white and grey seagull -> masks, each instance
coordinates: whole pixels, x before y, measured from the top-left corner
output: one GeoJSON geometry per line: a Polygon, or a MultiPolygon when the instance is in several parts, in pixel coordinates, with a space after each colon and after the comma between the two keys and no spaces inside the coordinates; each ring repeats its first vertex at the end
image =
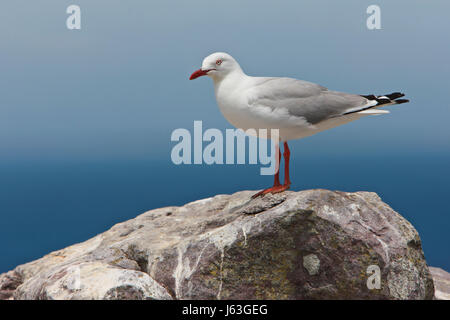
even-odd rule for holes
{"type": "Polygon", "coordinates": [[[279,129],[279,141],[275,141],[278,152],[278,163],[272,187],[257,193],[253,197],[271,193],[276,193],[289,189],[291,182],[289,176],[289,163],[290,153],[287,141],[302,138],[359,119],[364,116],[384,114],[390,111],[377,109],[389,105],[405,103],[410,101],[405,99],[399,99],[405,94],[398,92],[380,96],[351,94],[329,90],[323,86],[306,81],[282,77],[255,77],[246,75],[238,63],[231,55],[221,52],[217,52],[206,57],[202,63],[202,67],[190,75],[190,80],[207,75],[213,79],[216,99],[219,109],[227,120],[234,126],[243,130],[252,129],[279,129]],[[283,184],[280,183],[279,172],[281,153],[279,146],[280,142],[284,144],[285,175],[283,184]]]}

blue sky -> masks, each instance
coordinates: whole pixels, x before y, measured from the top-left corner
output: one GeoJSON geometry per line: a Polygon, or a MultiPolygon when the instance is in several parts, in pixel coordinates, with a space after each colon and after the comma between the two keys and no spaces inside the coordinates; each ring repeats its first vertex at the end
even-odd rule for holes
{"type": "MultiPolygon", "coordinates": [[[[14,243],[4,249],[5,268],[104,231],[112,223],[135,216],[143,210],[211,195],[211,191],[226,193],[243,189],[264,187],[270,179],[259,177],[257,167],[233,168],[209,168],[175,167],[170,165],[171,133],[176,128],[192,128],[194,120],[203,120],[203,126],[224,129],[231,127],[222,117],[216,105],[211,80],[204,78],[188,82],[190,73],[199,68],[204,57],[214,51],[224,51],[233,55],[248,74],[266,76],[288,76],[316,82],[331,89],[364,94],[382,94],[397,91],[404,91],[412,103],[388,108],[393,112],[387,116],[369,117],[291,144],[292,158],[305,160],[294,163],[294,190],[311,187],[332,187],[355,191],[362,188],[381,193],[395,185],[397,190],[408,189],[403,193],[388,193],[387,198],[420,230],[426,248],[433,248],[432,262],[450,267],[450,258],[438,255],[449,247],[450,239],[444,232],[449,225],[448,210],[444,203],[428,198],[417,204],[420,195],[445,197],[449,185],[446,180],[450,147],[449,104],[450,44],[448,40],[450,3],[443,1],[332,1],[89,1],[41,1],[5,0],[0,6],[1,73],[0,80],[0,170],[6,178],[0,184],[5,202],[0,214],[10,232],[2,236],[14,243]],[[51,185],[55,175],[66,178],[67,192],[59,195],[74,205],[64,214],[68,217],[76,215],[79,226],[85,226],[87,219],[97,212],[97,220],[89,228],[89,232],[72,230],[70,238],[62,234],[49,239],[35,235],[34,247],[18,253],[23,246],[17,239],[24,236],[23,223],[42,214],[43,207],[50,216],[41,227],[53,230],[68,225],[55,218],[62,202],[52,202],[53,194],[62,192],[60,184],[51,185]],[[169,193],[168,186],[152,189],[152,197],[133,198],[108,207],[106,203],[123,189],[104,195],[95,175],[109,176],[93,168],[116,167],[108,173],[122,183],[128,178],[128,189],[133,190],[133,181],[140,181],[134,188],[146,186],[141,177],[160,177],[163,171],[173,182],[177,176],[177,193],[169,193]],[[71,4],[80,5],[82,14],[82,30],[68,30],[65,24],[66,8],[71,4]],[[377,3],[381,8],[382,30],[367,30],[366,25],[366,7],[377,3]],[[74,210],[76,200],[93,201],[75,192],[80,185],[93,188],[90,196],[98,194],[96,205],[74,210]],[[92,166],[85,172],[87,180],[72,182],[73,167],[92,166]],[[150,172],[126,171],[136,164],[148,164],[150,172]],[[410,190],[411,182],[407,177],[422,176],[426,184],[416,181],[418,189],[410,190]],[[421,218],[417,208],[426,208],[430,201],[434,204],[432,212],[421,218]],[[248,183],[229,179],[245,172],[249,175],[248,183]],[[28,206],[19,206],[10,199],[26,202],[35,196],[28,206]],[[211,184],[210,170],[214,170],[214,189],[203,187],[211,184]],[[198,187],[192,189],[191,177],[196,176],[198,187]],[[348,175],[332,176],[335,171],[346,171],[348,175]],[[13,213],[23,220],[10,220],[13,213]]],[[[40,225],[37,218],[28,228],[40,225]]]]}
{"type": "Polygon", "coordinates": [[[169,132],[178,127],[192,127],[193,119],[203,120],[206,126],[222,128],[229,127],[216,108],[211,81],[204,79],[193,82],[185,81],[191,72],[199,67],[204,56],[215,51],[225,51],[234,55],[247,73],[255,75],[288,76],[309,80],[337,90],[359,93],[387,93],[398,90],[406,92],[412,103],[392,110],[391,116],[367,119],[320,135],[321,146],[329,146],[345,139],[347,146],[339,145],[339,150],[357,146],[362,152],[382,143],[383,150],[422,149],[436,151],[449,150],[450,134],[446,121],[450,113],[447,101],[450,46],[446,34],[450,27],[447,15],[450,5],[441,0],[424,5],[417,1],[378,2],[382,11],[382,30],[369,31],[365,25],[367,1],[347,1],[338,3],[329,1],[278,2],[268,1],[226,1],[151,1],[78,1],[82,11],[82,31],[70,31],[65,27],[66,8],[72,1],[41,1],[34,3],[19,1],[3,1],[0,16],[2,73],[1,82],[0,146],[3,160],[85,158],[123,157],[161,156],[150,148],[159,145],[167,154],[169,132]]]}

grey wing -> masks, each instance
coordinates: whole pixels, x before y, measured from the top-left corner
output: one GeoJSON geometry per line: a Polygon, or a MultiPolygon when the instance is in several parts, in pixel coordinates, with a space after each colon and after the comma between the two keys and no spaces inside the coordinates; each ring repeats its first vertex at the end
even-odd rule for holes
{"type": "Polygon", "coordinates": [[[283,108],[287,110],[290,115],[303,118],[311,124],[315,124],[330,118],[341,116],[347,113],[365,109],[374,103],[361,96],[334,91],[330,91],[326,88],[310,82],[289,78],[261,78],[260,82],[253,88],[249,95],[249,106],[262,106],[269,107],[273,109],[283,108]]]}

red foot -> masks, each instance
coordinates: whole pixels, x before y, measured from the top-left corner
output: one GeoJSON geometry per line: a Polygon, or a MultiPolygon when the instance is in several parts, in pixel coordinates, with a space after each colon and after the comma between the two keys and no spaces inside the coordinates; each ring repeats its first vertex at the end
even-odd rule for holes
{"type": "Polygon", "coordinates": [[[289,189],[290,187],[290,185],[277,185],[279,186],[274,186],[272,187],[261,191],[252,196],[252,199],[262,196],[269,193],[273,194],[282,192],[289,189]]]}

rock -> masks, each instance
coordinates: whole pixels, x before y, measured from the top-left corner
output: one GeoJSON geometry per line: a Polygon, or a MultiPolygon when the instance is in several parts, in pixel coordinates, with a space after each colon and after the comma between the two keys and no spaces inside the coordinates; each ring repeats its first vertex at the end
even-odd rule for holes
{"type": "Polygon", "coordinates": [[[13,271],[0,275],[0,298],[29,299],[432,299],[434,295],[433,281],[422,252],[420,237],[412,225],[382,201],[375,193],[365,192],[348,193],[323,190],[307,190],[298,192],[289,191],[252,200],[253,191],[244,191],[229,195],[221,195],[189,203],[181,207],[169,207],[152,210],[119,224],[89,240],[49,254],[38,260],[16,267],[13,271]]]}
{"type": "Polygon", "coordinates": [[[435,299],[440,300],[450,300],[450,273],[447,272],[440,268],[433,267],[429,267],[431,273],[434,281],[435,291],[435,299]]]}
{"type": "Polygon", "coordinates": [[[0,300],[3,300],[12,299],[13,294],[16,289],[23,281],[23,280],[20,274],[14,271],[10,271],[8,272],[0,275],[0,300]]]}
{"type": "Polygon", "coordinates": [[[150,299],[172,299],[168,292],[147,274],[139,271],[114,267],[99,261],[94,261],[75,264],[69,264],[54,268],[47,272],[41,273],[17,288],[16,295],[21,299],[69,300],[79,300],[102,299],[110,300],[123,299],[145,300],[150,299]]]}

